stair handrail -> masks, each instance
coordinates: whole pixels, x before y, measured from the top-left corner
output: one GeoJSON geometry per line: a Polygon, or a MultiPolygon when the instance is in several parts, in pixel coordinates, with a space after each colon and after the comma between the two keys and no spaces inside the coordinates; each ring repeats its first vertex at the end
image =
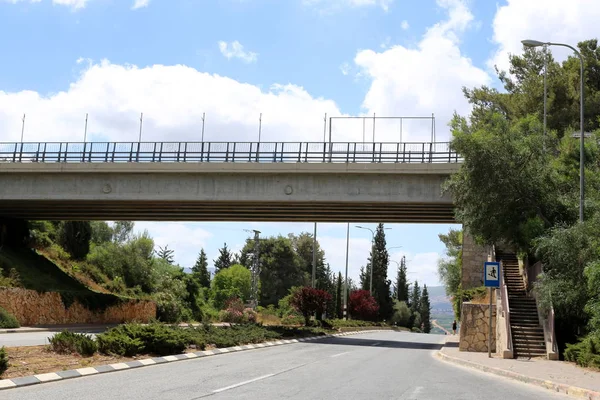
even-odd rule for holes
{"type": "MultiPolygon", "coordinates": [[[[549,339],[551,343],[551,348],[554,353],[558,354],[558,348],[556,340],[555,327],[555,314],[551,298],[549,313],[548,311],[547,321],[548,323],[548,328],[550,335],[549,339]]],[[[543,262],[541,265],[542,273],[545,273],[543,262]]]]}
{"type": "Polygon", "coordinates": [[[500,264],[502,273],[500,275],[500,279],[501,301],[503,314],[505,323],[506,333],[506,346],[509,351],[513,352],[513,347],[511,327],[510,320],[510,310],[508,298],[508,291],[507,286],[504,279],[504,272],[503,263],[500,259],[500,264]]]}

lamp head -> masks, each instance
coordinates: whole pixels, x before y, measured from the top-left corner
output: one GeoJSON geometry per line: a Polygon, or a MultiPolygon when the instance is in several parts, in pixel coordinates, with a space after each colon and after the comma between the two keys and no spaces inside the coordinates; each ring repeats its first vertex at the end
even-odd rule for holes
{"type": "Polygon", "coordinates": [[[521,43],[526,47],[532,48],[537,47],[543,46],[548,43],[546,43],[535,40],[522,40],[521,43]]]}

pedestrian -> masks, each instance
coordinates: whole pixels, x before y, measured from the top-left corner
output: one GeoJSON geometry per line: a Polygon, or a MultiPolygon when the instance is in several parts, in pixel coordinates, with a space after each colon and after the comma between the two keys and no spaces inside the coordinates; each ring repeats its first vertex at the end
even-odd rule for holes
{"type": "Polygon", "coordinates": [[[457,325],[456,319],[455,321],[454,319],[452,326],[453,334],[456,335],[457,325]]]}

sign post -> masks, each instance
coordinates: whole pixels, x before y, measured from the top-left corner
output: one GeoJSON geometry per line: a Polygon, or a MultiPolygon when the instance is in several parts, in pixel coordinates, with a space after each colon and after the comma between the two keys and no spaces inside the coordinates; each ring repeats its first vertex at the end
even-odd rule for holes
{"type": "Polygon", "coordinates": [[[489,294],[490,298],[489,305],[489,321],[488,344],[488,357],[491,358],[492,329],[492,308],[493,300],[494,288],[498,288],[500,284],[500,280],[501,268],[499,262],[484,262],[484,285],[489,288],[489,294]]]}

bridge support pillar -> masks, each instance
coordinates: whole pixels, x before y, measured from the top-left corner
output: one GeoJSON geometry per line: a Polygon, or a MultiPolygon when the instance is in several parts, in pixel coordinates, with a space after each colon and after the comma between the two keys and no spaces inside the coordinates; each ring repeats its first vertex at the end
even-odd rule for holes
{"type": "Polygon", "coordinates": [[[490,254],[490,250],[489,246],[481,246],[476,243],[473,236],[467,231],[469,230],[465,227],[463,228],[462,271],[462,289],[468,289],[476,287],[483,286],[483,270],[484,262],[488,261],[488,255],[490,254]]]}

